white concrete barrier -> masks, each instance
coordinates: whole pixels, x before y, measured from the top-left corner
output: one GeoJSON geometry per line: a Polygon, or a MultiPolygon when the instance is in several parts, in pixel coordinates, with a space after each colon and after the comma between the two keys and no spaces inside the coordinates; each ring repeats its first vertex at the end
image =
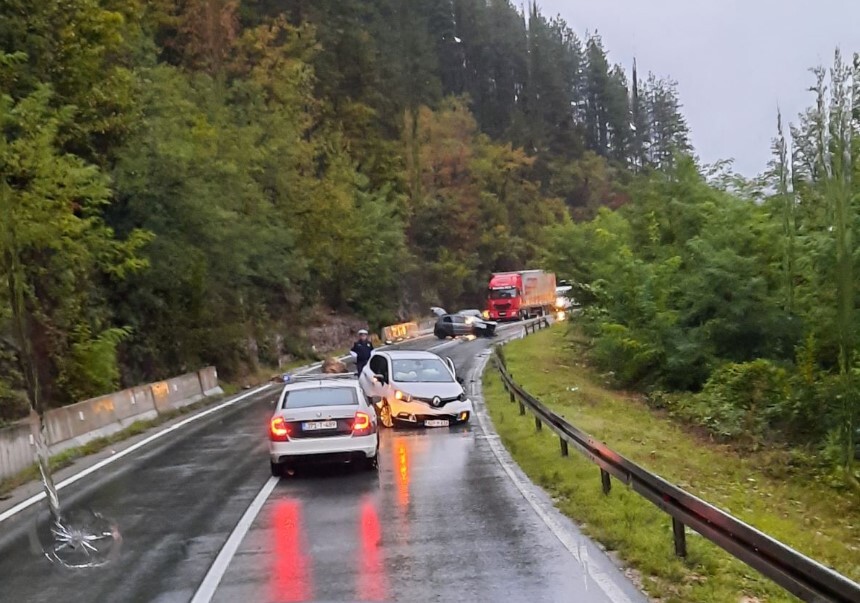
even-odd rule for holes
{"type": "MultiPolygon", "coordinates": [[[[185,406],[208,396],[224,393],[218,385],[216,367],[208,367],[200,371],[179,376],[168,380],[135,387],[47,411],[44,417],[49,446],[54,454],[75,446],[80,446],[94,439],[110,435],[127,427],[136,421],[152,419],[163,413],[185,406]]],[[[31,440],[31,432],[28,420],[23,420],[0,430],[0,479],[13,475],[34,463],[35,448],[31,440]]]]}

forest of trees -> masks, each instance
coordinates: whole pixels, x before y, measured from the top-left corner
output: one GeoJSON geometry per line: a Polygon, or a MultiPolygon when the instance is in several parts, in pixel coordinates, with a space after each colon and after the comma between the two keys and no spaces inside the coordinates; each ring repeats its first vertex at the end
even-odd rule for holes
{"type": "Polygon", "coordinates": [[[577,282],[584,311],[577,328],[588,338],[591,360],[619,385],[644,390],[652,404],[715,434],[752,447],[782,445],[854,479],[858,418],[855,228],[860,170],[860,78],[856,59],[814,72],[812,108],[788,127],[775,115],[774,161],[768,173],[751,182],[694,160],[675,82],[612,63],[598,34],[579,36],[564,21],[502,0],[13,0],[0,3],[0,120],[2,127],[0,198],[0,423],[26,414],[28,401],[43,409],[213,363],[228,377],[292,351],[312,309],[362,316],[374,326],[423,313],[430,306],[479,305],[489,272],[541,265],[577,282]]]}
{"type": "Polygon", "coordinates": [[[586,304],[582,324],[591,341],[591,357],[617,385],[647,391],[650,404],[747,449],[775,448],[787,451],[786,466],[814,466],[837,485],[859,486],[856,459],[860,457],[860,371],[857,360],[856,265],[860,257],[852,234],[858,225],[860,190],[860,58],[847,63],[838,51],[831,69],[813,69],[811,106],[789,127],[775,114],[773,160],[767,173],[749,182],[715,166],[709,175],[689,158],[681,158],[673,167],[636,178],[626,189],[631,201],[615,212],[603,207],[592,221],[551,226],[547,264],[581,284],[580,293],[586,304]]]}
{"type": "Polygon", "coordinates": [[[274,361],[295,338],[310,307],[357,314],[376,325],[425,311],[429,305],[478,304],[489,272],[538,262],[547,226],[593,217],[601,206],[618,207],[626,202],[626,186],[637,173],[668,168],[689,145],[674,82],[612,65],[598,35],[577,36],[560,18],[548,18],[532,5],[523,13],[507,0],[243,0],[11,0],[0,3],[0,119],[3,133],[0,212],[0,422],[26,413],[28,396],[39,408],[64,404],[132,384],[213,363],[228,377],[255,363],[274,361]]]}

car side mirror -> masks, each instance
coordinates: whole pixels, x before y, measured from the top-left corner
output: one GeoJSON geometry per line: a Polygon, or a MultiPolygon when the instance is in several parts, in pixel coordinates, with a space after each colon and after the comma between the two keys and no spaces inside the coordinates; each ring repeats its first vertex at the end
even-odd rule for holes
{"type": "Polygon", "coordinates": [[[374,376],[374,380],[381,384],[383,384],[387,383],[387,380],[385,376],[381,374],[375,374],[374,376]]]}
{"type": "Polygon", "coordinates": [[[458,376],[456,379],[459,384],[464,385],[464,380],[463,378],[458,376]]]}

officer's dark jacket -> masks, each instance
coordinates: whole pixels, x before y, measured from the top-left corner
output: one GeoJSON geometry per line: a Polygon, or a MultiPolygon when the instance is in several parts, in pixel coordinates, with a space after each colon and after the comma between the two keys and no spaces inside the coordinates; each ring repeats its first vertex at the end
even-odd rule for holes
{"type": "Polygon", "coordinates": [[[368,362],[373,350],[372,343],[368,340],[365,341],[357,340],[350,351],[356,353],[356,365],[363,366],[368,362]]]}

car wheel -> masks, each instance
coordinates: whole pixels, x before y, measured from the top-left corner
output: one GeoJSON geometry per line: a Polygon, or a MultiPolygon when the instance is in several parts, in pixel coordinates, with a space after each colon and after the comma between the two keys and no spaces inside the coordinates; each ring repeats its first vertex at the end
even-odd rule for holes
{"type": "Polygon", "coordinates": [[[394,425],[393,417],[392,417],[390,405],[385,401],[379,411],[379,420],[385,427],[392,428],[394,425]]]}
{"type": "Polygon", "coordinates": [[[378,469],[378,451],[373,457],[366,457],[364,463],[364,468],[369,471],[373,471],[378,469]]]}
{"type": "Polygon", "coordinates": [[[446,335],[440,330],[436,330],[435,329],[434,334],[438,339],[442,339],[442,340],[446,339],[446,335]]]}
{"type": "Polygon", "coordinates": [[[274,462],[270,460],[271,475],[274,477],[283,477],[283,469],[282,465],[274,462]]]}

